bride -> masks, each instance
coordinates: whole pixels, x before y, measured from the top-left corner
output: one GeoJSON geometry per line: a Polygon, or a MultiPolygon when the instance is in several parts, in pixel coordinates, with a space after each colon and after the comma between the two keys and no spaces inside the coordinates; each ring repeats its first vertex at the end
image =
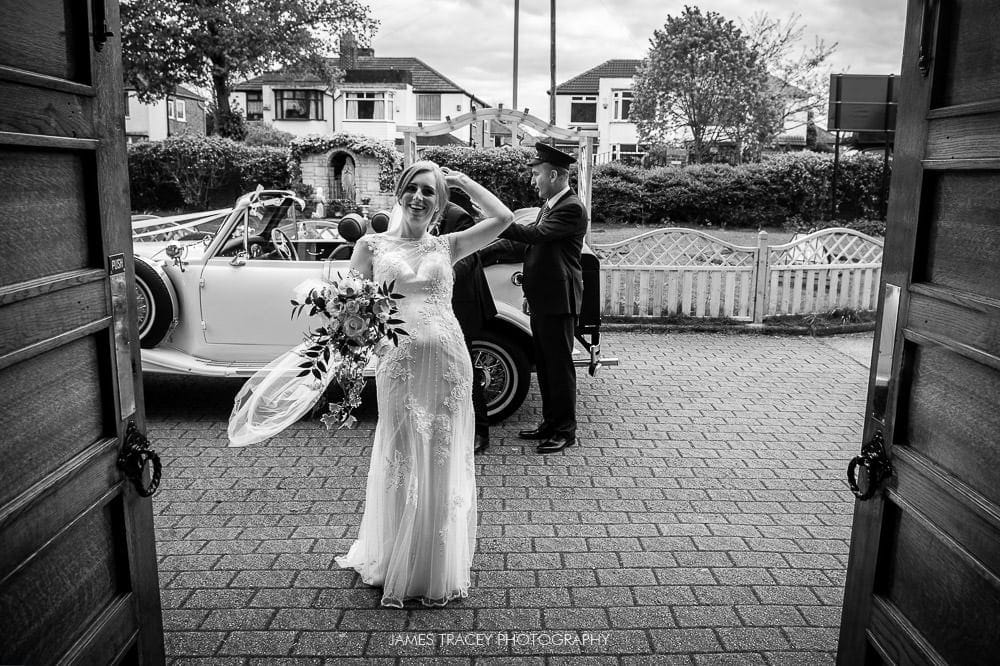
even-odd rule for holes
{"type": "Polygon", "coordinates": [[[513,220],[512,212],[491,193],[464,174],[422,160],[407,168],[400,176],[395,193],[402,215],[385,233],[366,236],[357,243],[350,267],[378,283],[395,281],[395,291],[405,296],[397,302],[407,335],[400,336],[398,346],[383,345],[376,375],[378,417],[366,490],[366,504],[358,536],[347,554],[336,559],[341,568],[354,568],[366,584],[382,587],[383,606],[402,607],[405,601],[414,598],[431,607],[468,595],[477,524],[476,493],[473,458],[474,416],[471,395],[472,367],[463,336],[450,304],[453,281],[452,264],[489,244],[513,220]],[[465,231],[435,237],[427,231],[447,205],[449,187],[461,187],[482,210],[487,218],[465,231]]]}

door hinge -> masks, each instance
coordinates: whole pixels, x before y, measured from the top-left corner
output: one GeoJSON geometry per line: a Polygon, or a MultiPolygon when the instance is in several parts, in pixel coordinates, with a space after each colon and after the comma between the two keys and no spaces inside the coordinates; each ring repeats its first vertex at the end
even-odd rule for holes
{"type": "Polygon", "coordinates": [[[205,280],[202,276],[202,278],[199,278],[199,286],[200,288],[204,288],[206,283],[205,284],[205,280]]]}
{"type": "Polygon", "coordinates": [[[205,321],[203,320],[199,323],[201,324],[201,329],[204,330],[202,331],[207,330],[207,325],[205,321]]]}

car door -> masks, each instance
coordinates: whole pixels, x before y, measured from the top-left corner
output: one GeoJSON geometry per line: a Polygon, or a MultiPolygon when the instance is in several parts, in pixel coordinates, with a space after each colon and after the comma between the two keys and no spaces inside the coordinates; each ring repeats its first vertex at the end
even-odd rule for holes
{"type": "MultiPolygon", "coordinates": [[[[349,261],[319,261],[304,250],[297,260],[289,260],[272,251],[266,251],[261,254],[251,253],[234,257],[214,256],[205,261],[201,277],[201,311],[206,343],[223,346],[212,358],[251,362],[270,359],[301,342],[305,331],[316,324],[305,316],[293,319],[290,301],[296,288],[308,280],[318,280],[348,269],[349,261]]],[[[302,247],[295,236],[296,224],[280,224],[293,244],[302,247]]],[[[254,224],[242,225],[244,229],[253,229],[254,224]]]]}
{"type": "Polygon", "coordinates": [[[878,493],[856,503],[838,653],[838,664],[996,664],[1000,653],[1000,396],[1000,39],[1000,8],[994,0],[909,0],[883,272],[883,296],[865,418],[865,450],[853,463],[859,491],[865,495],[880,468],[888,474],[878,493]]]}
{"type": "Polygon", "coordinates": [[[164,652],[151,498],[143,496],[116,462],[127,443],[141,444],[145,425],[139,364],[123,114],[123,85],[118,4],[115,0],[40,0],[0,3],[0,173],[3,220],[0,226],[0,459],[0,664],[102,664],[121,663],[163,664],[164,652]]]}

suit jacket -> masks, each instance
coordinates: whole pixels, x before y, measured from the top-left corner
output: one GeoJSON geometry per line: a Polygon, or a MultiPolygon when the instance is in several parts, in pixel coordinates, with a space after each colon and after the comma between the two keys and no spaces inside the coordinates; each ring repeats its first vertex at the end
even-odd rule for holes
{"type": "MultiPolygon", "coordinates": [[[[469,337],[480,331],[486,322],[497,314],[493,298],[478,253],[474,253],[454,264],[454,284],[452,302],[453,309],[465,336],[469,337]]],[[[474,225],[474,220],[463,208],[449,201],[445,210],[438,228],[438,234],[446,234],[464,230],[474,225]]]]}
{"type": "Polygon", "coordinates": [[[578,315],[582,304],[583,281],[580,258],[588,221],[586,209],[573,191],[566,193],[547,213],[544,209],[535,223],[523,226],[512,224],[499,235],[504,238],[529,244],[524,259],[523,282],[522,288],[532,313],[552,315],[571,314],[578,315]]]}

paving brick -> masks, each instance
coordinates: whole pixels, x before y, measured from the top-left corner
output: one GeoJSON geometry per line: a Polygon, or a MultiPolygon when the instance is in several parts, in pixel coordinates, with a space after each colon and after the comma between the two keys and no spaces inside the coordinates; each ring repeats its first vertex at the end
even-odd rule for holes
{"type": "Polygon", "coordinates": [[[622,359],[622,365],[595,378],[581,376],[578,408],[582,446],[559,456],[543,457],[515,437],[517,429],[540,419],[540,399],[534,386],[518,413],[492,430],[495,446],[476,461],[481,521],[470,596],[443,609],[382,609],[379,590],[362,585],[355,572],[337,569],[332,557],[346,551],[358,530],[376,414],[370,403],[359,409],[359,428],[332,436],[313,420],[302,421],[267,443],[239,451],[224,447],[225,425],[239,381],[164,377],[147,378],[147,418],[169,472],[154,503],[168,659],[173,663],[307,664],[392,663],[437,664],[825,664],[834,662],[853,507],[842,480],[844,461],[856,453],[868,372],[846,354],[815,339],[703,334],[670,335],[606,332],[604,345],[622,359]],[[608,645],[595,651],[569,646],[407,646],[389,641],[399,635],[473,633],[501,623],[489,632],[607,634],[608,645]]]}
{"type": "Polygon", "coordinates": [[[221,632],[195,631],[164,631],[164,637],[165,649],[168,654],[177,656],[190,655],[214,655],[223,641],[225,634],[221,632]]]}
{"type": "Polygon", "coordinates": [[[722,652],[722,647],[712,629],[680,628],[678,629],[652,629],[648,632],[652,640],[653,648],[656,653],[673,654],[689,654],[701,652],[722,652]]]}
{"type": "Polygon", "coordinates": [[[296,655],[315,655],[324,657],[357,656],[364,654],[369,635],[365,632],[304,631],[297,636],[294,644],[292,653],[296,655]]]}

